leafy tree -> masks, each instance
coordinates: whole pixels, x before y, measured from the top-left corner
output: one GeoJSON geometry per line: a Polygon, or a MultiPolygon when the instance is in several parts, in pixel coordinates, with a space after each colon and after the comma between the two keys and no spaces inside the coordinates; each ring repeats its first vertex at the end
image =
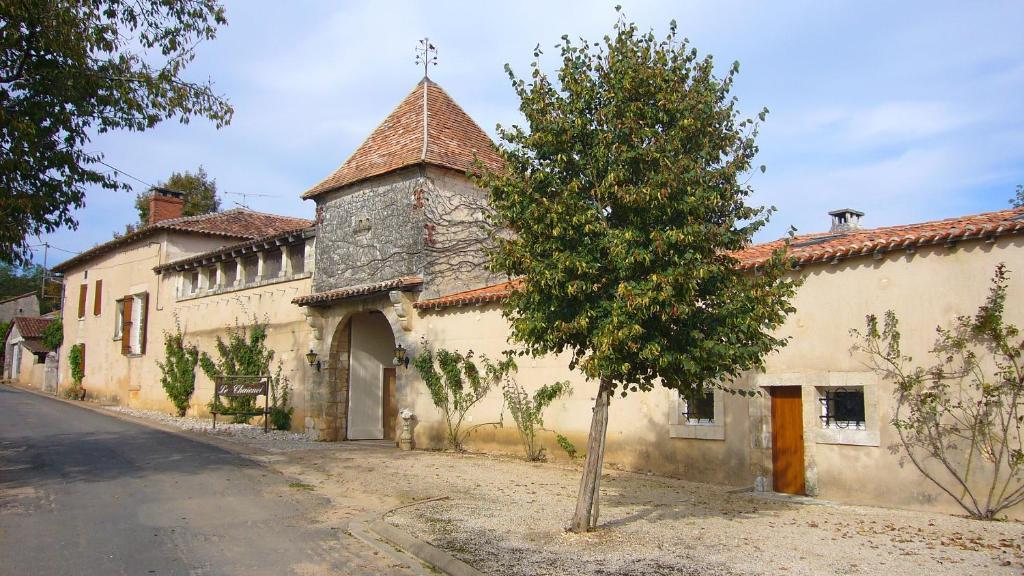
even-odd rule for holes
{"type": "Polygon", "coordinates": [[[61,318],[59,317],[45,327],[41,333],[41,341],[46,347],[52,350],[56,350],[63,344],[63,327],[61,318]]]}
{"type": "MultiPolygon", "coordinates": [[[[216,180],[211,178],[201,165],[195,173],[188,171],[182,172],[174,172],[166,181],[158,183],[157,187],[184,193],[184,203],[182,211],[183,216],[195,216],[215,212],[220,209],[220,199],[217,194],[216,180]]],[[[139,194],[136,199],[135,205],[139,216],[139,225],[147,225],[149,218],[149,202],[150,194],[139,194]]]]}
{"type": "Polygon", "coordinates": [[[1017,185],[1016,190],[1016,194],[1015,198],[1012,198],[1010,202],[1013,207],[1018,208],[1024,207],[1024,185],[1017,185]]]}
{"type": "Polygon", "coordinates": [[[169,398],[175,406],[179,417],[185,416],[195,389],[196,369],[199,359],[199,352],[196,346],[184,343],[184,335],[179,325],[176,324],[175,332],[164,332],[164,344],[165,358],[163,362],[158,360],[157,364],[161,372],[160,382],[169,398]]]}
{"type": "Polygon", "coordinates": [[[527,126],[499,127],[505,171],[480,175],[479,183],[491,192],[492,224],[500,241],[491,258],[494,270],[525,281],[510,294],[505,309],[515,339],[534,355],[569,352],[571,366],[598,383],[580,495],[570,530],[584,531],[596,526],[599,488],[610,399],[614,393],[649,391],[658,383],[686,394],[762,366],[764,356],[786,343],[772,334],[790,311],[795,282],[787,277],[788,262],[782,249],[755,272],[740,272],[732,252],[748,246],[754,233],[765,225],[772,210],[746,205],[758,123],[740,117],[731,91],[739,64],[733,64],[722,79],[715,75],[711,56],[700,57],[677,33],[675,22],[662,41],[620,18],[613,35],[598,43],[561,38],[561,67],[553,80],[541,70],[538,47],[529,83],[507,69],[527,126]]]}
{"type": "Polygon", "coordinates": [[[175,116],[184,123],[195,117],[209,118],[219,127],[229,123],[233,110],[226,100],[214,93],[211,82],[193,83],[182,77],[200,42],[214,38],[219,26],[226,24],[223,8],[216,0],[182,0],[173,2],[153,0],[98,0],[90,2],[55,2],[51,0],[19,0],[0,3],[0,188],[5,192],[0,200],[0,262],[27,263],[29,254],[27,238],[63,227],[78,227],[72,211],[85,205],[85,188],[128,189],[103,163],[103,154],[86,149],[93,135],[114,130],[143,131],[175,116]]]}
{"type": "Polygon", "coordinates": [[[463,430],[462,426],[467,412],[487,394],[493,385],[499,381],[511,370],[515,369],[515,363],[511,357],[495,362],[482,355],[480,361],[484,368],[483,373],[473,359],[474,354],[471,350],[466,354],[439,349],[435,352],[424,346],[424,350],[413,359],[413,365],[424,381],[431,395],[432,403],[443,412],[446,426],[446,438],[449,445],[453,450],[462,451],[464,442],[470,433],[480,425],[463,430]]]}
{"type": "Polygon", "coordinates": [[[897,316],[888,310],[881,324],[876,316],[868,315],[865,332],[851,331],[858,341],[855,348],[868,354],[875,371],[895,384],[896,409],[891,422],[898,432],[903,453],[924,476],[952,498],[972,517],[991,520],[1006,509],[1024,502],[1024,364],[1021,360],[1024,344],[1019,328],[1005,321],[1008,269],[1001,263],[996,269],[989,295],[974,316],[957,316],[951,328],[937,327],[937,337],[931,352],[935,361],[928,367],[912,366],[913,358],[903,353],[897,316]]]}
{"type": "MultiPolygon", "coordinates": [[[[531,397],[520,384],[513,379],[506,378],[502,390],[505,402],[515,423],[526,453],[527,460],[532,461],[544,460],[544,448],[540,446],[537,436],[538,432],[544,429],[543,412],[555,399],[571,394],[571,387],[569,381],[562,381],[540,386],[531,397]]],[[[557,435],[559,443],[572,457],[575,451],[574,446],[571,450],[562,442],[569,442],[564,436],[557,435]]]]}

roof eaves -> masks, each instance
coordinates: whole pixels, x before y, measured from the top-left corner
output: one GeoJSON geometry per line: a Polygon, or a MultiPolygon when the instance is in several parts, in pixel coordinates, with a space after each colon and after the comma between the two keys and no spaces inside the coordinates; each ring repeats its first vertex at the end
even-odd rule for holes
{"type": "Polygon", "coordinates": [[[162,264],[154,267],[153,271],[159,274],[165,271],[173,269],[178,271],[193,267],[198,267],[211,261],[218,261],[225,260],[235,252],[242,251],[248,248],[271,242],[278,243],[278,240],[289,239],[294,236],[301,236],[304,240],[316,236],[316,225],[305,227],[231,244],[218,249],[162,264]]]}
{"type": "Polygon", "coordinates": [[[371,284],[362,285],[311,294],[294,298],[291,303],[301,306],[325,306],[339,301],[362,297],[371,296],[382,292],[396,289],[403,290],[419,288],[423,283],[423,278],[418,276],[408,276],[371,284]]]}

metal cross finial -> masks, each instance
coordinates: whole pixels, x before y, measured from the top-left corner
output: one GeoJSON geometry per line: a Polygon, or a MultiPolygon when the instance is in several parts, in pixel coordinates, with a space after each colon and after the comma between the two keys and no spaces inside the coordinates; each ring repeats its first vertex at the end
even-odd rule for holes
{"type": "Polygon", "coordinates": [[[437,48],[430,42],[428,36],[419,41],[419,46],[416,50],[416,64],[422,64],[424,68],[424,78],[428,77],[428,68],[430,64],[437,65],[437,48]]]}

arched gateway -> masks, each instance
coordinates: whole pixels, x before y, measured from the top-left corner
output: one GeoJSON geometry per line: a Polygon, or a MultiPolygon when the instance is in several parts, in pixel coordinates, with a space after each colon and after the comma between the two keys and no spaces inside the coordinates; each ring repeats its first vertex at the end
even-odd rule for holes
{"type": "Polygon", "coordinates": [[[328,413],[337,415],[336,440],[395,439],[397,416],[396,370],[392,363],[396,342],[390,325],[383,312],[375,311],[354,313],[336,327],[332,338],[326,385],[331,387],[328,413]]]}

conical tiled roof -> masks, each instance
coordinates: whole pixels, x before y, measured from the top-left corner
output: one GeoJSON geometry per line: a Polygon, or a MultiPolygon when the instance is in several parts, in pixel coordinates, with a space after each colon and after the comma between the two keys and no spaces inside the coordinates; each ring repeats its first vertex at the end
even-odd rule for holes
{"type": "Polygon", "coordinates": [[[304,194],[302,198],[309,198],[369,178],[409,166],[424,163],[464,171],[472,167],[475,155],[488,169],[497,170],[503,165],[491,139],[441,87],[425,77],[370,135],[339,169],[304,194]],[[424,153],[424,139],[423,104],[425,89],[427,102],[427,145],[424,153]]]}

